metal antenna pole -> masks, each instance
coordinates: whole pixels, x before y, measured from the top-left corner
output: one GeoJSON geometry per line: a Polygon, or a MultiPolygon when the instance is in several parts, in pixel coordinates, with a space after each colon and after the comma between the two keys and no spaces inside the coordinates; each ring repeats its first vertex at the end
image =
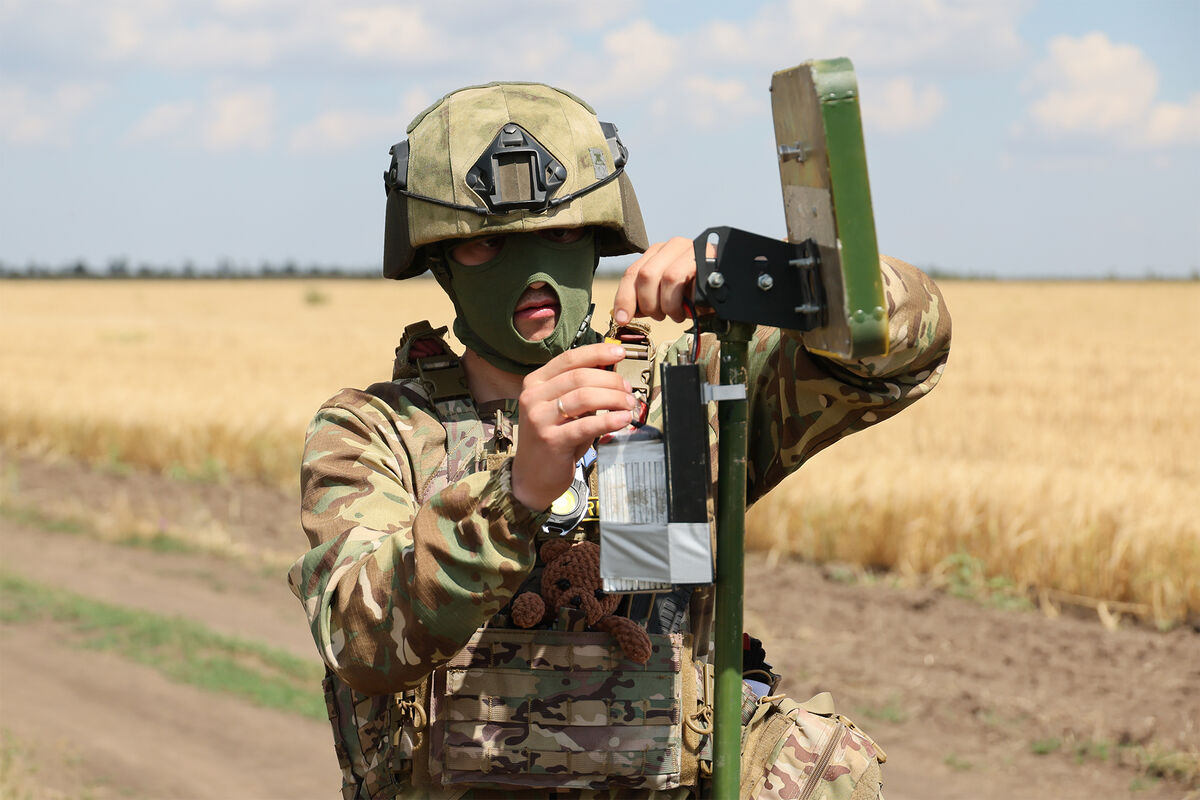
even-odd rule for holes
{"type": "MultiPolygon", "coordinates": [[[[733,800],[738,797],[740,785],[743,611],[744,583],[744,519],[746,500],[748,425],[748,400],[724,400],[718,404],[718,517],[715,585],[715,685],[716,691],[714,727],[713,796],[716,800],[733,800]]],[[[720,335],[720,381],[722,385],[747,384],[749,344],[755,325],[731,322],[720,335]]]]}
{"type": "MultiPolygon", "coordinates": [[[[853,360],[888,353],[888,320],[871,205],[856,76],[848,58],[809,62],[774,73],[771,86],[773,116],[790,252],[777,253],[781,242],[729,228],[711,228],[695,240],[697,269],[696,302],[713,307],[715,319],[706,327],[720,339],[721,385],[747,385],[751,322],[726,322],[733,318],[805,332],[805,347],[853,360]],[[716,257],[707,256],[706,244],[715,236],[720,243],[716,257]],[[780,257],[787,267],[775,266],[780,257]]],[[[722,399],[718,412],[719,435],[715,599],[715,681],[713,791],[716,800],[737,800],[740,790],[744,543],[748,432],[748,400],[722,399]]]]}

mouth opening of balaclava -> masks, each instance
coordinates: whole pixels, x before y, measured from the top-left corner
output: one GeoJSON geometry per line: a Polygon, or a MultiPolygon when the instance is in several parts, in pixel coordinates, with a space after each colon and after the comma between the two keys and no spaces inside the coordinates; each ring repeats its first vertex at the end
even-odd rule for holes
{"type": "MultiPolygon", "coordinates": [[[[451,250],[458,242],[446,242],[434,259],[433,272],[454,304],[457,316],[453,326],[456,337],[466,346],[497,368],[517,374],[527,374],[572,346],[591,304],[591,285],[598,259],[591,230],[578,240],[568,243],[554,242],[535,233],[506,235],[500,252],[486,263],[474,266],[464,265],[454,259],[451,250]],[[557,323],[549,336],[536,342],[525,339],[516,328],[513,319],[519,299],[530,286],[540,282],[557,297],[559,312],[557,323]]],[[[589,328],[585,333],[585,344],[597,341],[601,337],[589,328]]]]}

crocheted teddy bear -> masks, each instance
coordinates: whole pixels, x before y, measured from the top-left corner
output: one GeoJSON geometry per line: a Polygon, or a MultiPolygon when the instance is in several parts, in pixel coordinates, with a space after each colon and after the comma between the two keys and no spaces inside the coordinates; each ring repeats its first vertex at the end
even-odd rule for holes
{"type": "Polygon", "coordinates": [[[531,628],[546,619],[554,619],[559,608],[571,606],[584,612],[588,626],[593,629],[607,632],[616,639],[626,658],[643,665],[648,661],[652,647],[649,637],[643,628],[627,618],[612,615],[620,600],[619,595],[602,592],[599,563],[599,546],[587,541],[572,543],[564,539],[553,539],[543,545],[539,553],[545,565],[542,577],[541,593],[525,592],[515,598],[512,605],[512,621],[520,627],[531,628]]]}

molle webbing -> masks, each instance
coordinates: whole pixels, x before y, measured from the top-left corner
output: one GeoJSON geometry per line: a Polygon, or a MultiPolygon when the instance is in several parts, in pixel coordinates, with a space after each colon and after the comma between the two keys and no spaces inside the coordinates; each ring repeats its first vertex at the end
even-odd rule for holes
{"type": "Polygon", "coordinates": [[[695,760],[684,752],[682,726],[688,694],[685,683],[694,683],[695,671],[683,635],[652,636],[653,653],[645,666],[627,660],[609,633],[481,629],[447,665],[435,671],[430,703],[430,764],[434,783],[500,786],[671,789],[695,776],[695,760]]]}

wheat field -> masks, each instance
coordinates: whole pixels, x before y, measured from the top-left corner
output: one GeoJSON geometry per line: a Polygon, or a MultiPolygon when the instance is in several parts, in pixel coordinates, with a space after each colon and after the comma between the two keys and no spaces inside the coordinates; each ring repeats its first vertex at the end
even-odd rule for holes
{"type": "MultiPolygon", "coordinates": [[[[1170,624],[1200,613],[1200,424],[1197,411],[1200,283],[1008,283],[948,281],[941,283],[954,319],[954,346],[942,385],[915,407],[822,453],[749,512],[747,545],[773,552],[933,577],[968,560],[990,584],[1104,607],[1170,624]]],[[[433,281],[9,281],[0,286],[0,445],[47,457],[64,456],[102,464],[133,464],[184,476],[223,479],[241,477],[294,487],[304,430],[318,404],[343,386],[361,386],[390,376],[391,352],[405,324],[416,319],[449,320],[452,309],[433,281]]],[[[600,283],[595,294],[602,309],[610,299],[614,284],[600,283]]]]}

